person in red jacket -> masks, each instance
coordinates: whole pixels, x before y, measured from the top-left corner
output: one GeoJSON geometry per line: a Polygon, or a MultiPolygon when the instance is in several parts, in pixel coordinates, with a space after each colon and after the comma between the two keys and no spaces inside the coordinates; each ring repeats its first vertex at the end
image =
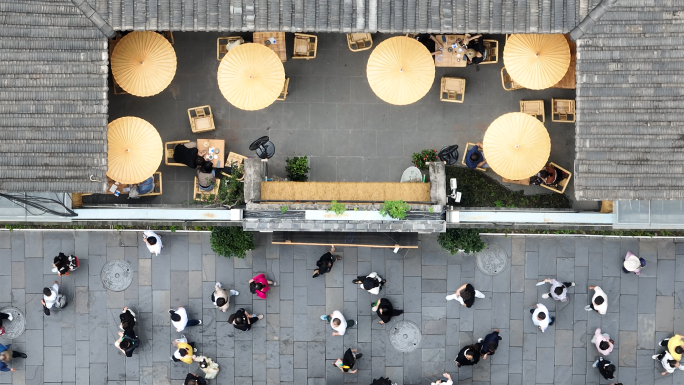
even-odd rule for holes
{"type": "Polygon", "coordinates": [[[270,289],[270,285],[277,286],[276,282],[267,279],[263,273],[256,276],[249,281],[250,291],[257,296],[262,299],[266,299],[266,294],[270,289]]]}

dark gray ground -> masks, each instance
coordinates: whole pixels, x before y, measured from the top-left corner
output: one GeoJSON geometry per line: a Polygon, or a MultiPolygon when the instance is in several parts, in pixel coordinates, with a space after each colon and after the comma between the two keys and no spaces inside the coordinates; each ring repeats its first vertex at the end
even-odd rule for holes
{"type": "MultiPolygon", "coordinates": [[[[310,181],[398,181],[404,169],[411,166],[411,154],[427,148],[440,149],[445,145],[458,144],[462,152],[467,142],[481,141],[488,126],[497,117],[508,112],[519,111],[519,100],[544,99],[547,113],[546,122],[552,145],[550,160],[569,170],[573,168],[575,150],[574,141],[574,124],[551,123],[551,97],[574,99],[575,91],[559,89],[504,91],[501,85],[500,71],[503,66],[503,58],[497,64],[481,65],[479,73],[473,65],[467,68],[437,68],[433,87],[423,99],[409,106],[392,106],[378,99],[368,85],[365,69],[371,50],[355,53],[348,50],[345,34],[319,34],[317,58],[310,60],[291,60],[293,34],[287,34],[289,60],[284,64],[286,76],[290,78],[289,95],[285,101],[277,102],[266,109],[254,112],[240,110],[229,104],[219,90],[216,77],[219,62],[216,58],[216,38],[230,33],[199,33],[174,33],[178,65],[176,75],[170,86],[159,95],[145,98],[110,93],[109,113],[110,120],[129,115],[145,118],[159,130],[163,141],[192,140],[208,136],[192,134],[187,116],[187,108],[210,104],[214,113],[217,130],[209,132],[209,136],[226,140],[226,152],[232,151],[248,156],[255,156],[248,148],[249,144],[262,135],[269,135],[276,148],[276,156],[270,160],[270,173],[285,177],[284,165],[287,157],[306,155],[310,157],[310,181]],[[439,81],[444,75],[466,78],[466,95],[464,104],[439,102],[439,81]]],[[[193,171],[183,167],[167,167],[162,163],[164,194],[160,197],[143,198],[134,202],[121,198],[98,196],[85,198],[85,202],[152,203],[177,204],[191,200],[193,171]]],[[[392,35],[374,34],[374,46],[392,35]]],[[[547,193],[545,189],[533,186],[525,189],[530,193],[547,193]]],[[[597,208],[593,202],[578,203],[576,207],[597,208]]],[[[504,35],[495,35],[500,42],[499,53],[502,58],[504,35]]],[[[572,183],[565,194],[574,199],[572,183]]],[[[246,38],[251,40],[251,34],[243,34],[246,38]]]]}

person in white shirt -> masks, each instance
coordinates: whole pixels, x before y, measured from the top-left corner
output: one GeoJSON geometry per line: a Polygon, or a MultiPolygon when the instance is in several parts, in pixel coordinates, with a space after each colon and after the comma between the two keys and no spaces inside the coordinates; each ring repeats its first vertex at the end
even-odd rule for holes
{"type": "Polygon", "coordinates": [[[334,336],[343,336],[346,332],[346,328],[355,326],[355,321],[351,320],[347,321],[340,311],[336,310],[330,315],[322,315],[320,318],[325,321],[330,323],[331,327],[335,330],[332,334],[334,336]]]}
{"type": "Polygon", "coordinates": [[[595,344],[599,353],[605,356],[609,355],[612,351],[614,346],[614,341],[610,337],[608,333],[601,333],[601,329],[597,328],[593,337],[592,338],[591,342],[595,344]]]}
{"type": "Polygon", "coordinates": [[[179,306],[178,309],[174,311],[172,308],[169,312],[171,315],[171,320],[173,325],[176,329],[177,332],[181,332],[187,327],[197,326],[202,324],[202,320],[189,320],[185,308],[179,306]]]}
{"type": "Polygon", "coordinates": [[[367,277],[359,276],[354,281],[353,279],[353,283],[358,284],[362,289],[367,290],[370,294],[377,295],[382,288],[386,281],[379,276],[376,272],[371,272],[367,277]]]}
{"type": "Polygon", "coordinates": [[[605,315],[607,311],[607,306],[608,306],[606,293],[598,286],[589,286],[589,290],[594,290],[595,292],[592,299],[592,304],[585,307],[586,311],[596,310],[600,314],[605,315]]]}
{"type": "Polygon", "coordinates": [[[575,282],[560,282],[554,279],[550,279],[546,278],[543,282],[550,283],[551,287],[550,292],[542,294],[542,298],[546,299],[550,296],[555,300],[563,302],[567,302],[568,298],[567,297],[567,288],[575,286],[575,282]]]}
{"type": "Polygon", "coordinates": [[[550,317],[549,312],[545,305],[539,303],[532,309],[530,309],[530,313],[532,313],[532,318],[534,325],[538,326],[541,331],[544,333],[548,326],[553,324],[555,319],[554,317],[550,317]]]}
{"type": "Polygon", "coordinates": [[[433,385],[442,385],[440,384],[449,385],[453,385],[453,382],[449,373],[443,373],[443,378],[432,383],[430,384],[433,385]]]}
{"type": "Polygon", "coordinates": [[[215,289],[211,296],[212,303],[223,312],[226,312],[229,308],[229,303],[230,297],[235,295],[239,295],[239,292],[235,290],[228,291],[223,288],[220,282],[216,282],[215,289]]]}
{"type": "Polygon", "coordinates": [[[43,293],[44,297],[41,302],[47,309],[51,309],[56,303],[59,292],[59,282],[54,280],[54,285],[50,288],[44,288],[43,293]]]}
{"type": "Polygon", "coordinates": [[[652,358],[660,361],[665,371],[660,374],[664,376],[669,373],[674,373],[675,369],[684,370],[684,366],[680,365],[680,362],[676,361],[667,350],[659,354],[653,355],[652,358]]]}
{"type": "Polygon", "coordinates": [[[156,255],[159,255],[163,246],[161,239],[161,237],[154,232],[149,230],[143,231],[143,238],[150,252],[156,255]]]}

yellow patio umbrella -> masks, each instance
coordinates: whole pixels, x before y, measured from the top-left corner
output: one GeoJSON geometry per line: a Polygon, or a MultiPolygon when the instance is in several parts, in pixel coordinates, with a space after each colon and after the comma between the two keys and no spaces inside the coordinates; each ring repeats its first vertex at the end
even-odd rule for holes
{"type": "Polygon", "coordinates": [[[551,145],[549,135],[543,124],[538,120],[530,115],[518,112],[505,114],[494,120],[485,133],[483,141],[483,151],[488,164],[497,174],[505,178],[515,180],[527,178],[536,174],[544,167],[550,154],[551,145]]]}
{"type": "Polygon", "coordinates": [[[378,97],[391,104],[400,105],[412,104],[422,98],[430,89],[433,83],[435,74],[435,67],[431,54],[425,46],[416,40],[403,36],[398,36],[385,40],[374,49],[369,58],[367,65],[367,76],[370,86],[378,97]]]}
{"type": "Polygon", "coordinates": [[[158,168],[162,159],[163,151],[162,141],[158,132],[149,122],[137,117],[126,116],[115,120],[109,123],[107,136],[108,144],[108,167],[107,176],[114,180],[124,184],[133,184],[142,182],[151,176],[158,168]]]}
{"type": "Polygon", "coordinates": [[[119,86],[130,94],[143,97],[156,95],[165,89],[171,82],[175,75],[177,64],[176,54],[171,44],[159,33],[148,31],[142,32],[132,32],[123,37],[114,48],[111,59],[112,74],[119,86]]]}
{"type": "Polygon", "coordinates": [[[509,37],[504,48],[503,58],[506,69],[511,78],[524,87],[537,90],[551,87],[560,81],[568,70],[571,58],[569,46],[565,36],[558,34],[514,34],[509,37]]]}
{"type": "Polygon", "coordinates": [[[275,101],[283,90],[285,79],[285,71],[281,60],[275,52],[263,45],[252,43],[246,43],[231,49],[222,59],[218,69],[217,79],[219,87],[223,95],[232,105],[244,110],[259,110],[267,107],[275,101]]]}

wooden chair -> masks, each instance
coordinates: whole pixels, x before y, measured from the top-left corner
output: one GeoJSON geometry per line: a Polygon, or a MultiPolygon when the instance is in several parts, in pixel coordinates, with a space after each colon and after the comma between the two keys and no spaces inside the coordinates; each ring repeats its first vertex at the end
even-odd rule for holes
{"type": "Polygon", "coordinates": [[[163,31],[162,33],[161,31],[162,36],[168,40],[172,45],[174,44],[174,40],[173,36],[172,31],[163,31]]]}
{"type": "Polygon", "coordinates": [[[197,175],[194,178],[194,187],[193,200],[201,200],[203,196],[208,197],[211,195],[217,196],[219,191],[220,183],[220,179],[216,178],[214,182],[214,188],[210,191],[206,191],[200,190],[197,175]]]}
{"type": "MultiPolygon", "coordinates": [[[[465,161],[466,156],[468,152],[472,147],[476,146],[476,143],[467,142],[462,159],[462,165],[467,167],[467,165],[465,161]]],[[[476,167],[477,170],[484,172],[488,171],[487,170],[486,168],[476,167]]]]}
{"type": "Polygon", "coordinates": [[[528,114],[538,119],[540,118],[541,122],[545,124],[545,119],[544,100],[531,100],[529,101],[520,101],[520,112],[528,114]]]}
{"type": "Polygon", "coordinates": [[[239,36],[231,36],[227,37],[219,37],[217,40],[217,60],[221,60],[228,52],[227,46],[232,42],[241,40],[244,42],[243,38],[239,36]]]}
{"type": "Polygon", "coordinates": [[[303,34],[299,33],[295,33],[294,40],[294,48],[292,58],[295,59],[312,59],[316,57],[317,49],[317,37],[314,35],[303,34]]]}
{"type": "Polygon", "coordinates": [[[548,189],[558,193],[564,193],[564,192],[572,177],[572,173],[566,170],[552,162],[548,164],[553,167],[557,168],[563,171],[568,174],[568,177],[564,179],[558,183],[554,186],[548,186],[544,184],[541,184],[541,186],[548,189]]]}
{"type": "MultiPolygon", "coordinates": [[[[246,159],[249,157],[232,152],[230,152],[226,160],[226,167],[234,165],[232,164],[240,165],[244,163],[244,159],[246,159]]],[[[243,180],[244,178],[244,172],[242,178],[238,178],[238,180],[243,180]]],[[[226,174],[225,174],[222,171],[223,175],[230,176],[226,174]]]]}
{"type": "Polygon", "coordinates": [[[282,101],[286,100],[286,98],[288,94],[289,80],[291,79],[287,78],[286,77],[285,82],[283,88],[283,89],[277,99],[278,100],[282,101]]]}
{"type": "Polygon", "coordinates": [[[568,99],[556,99],[552,98],[552,122],[575,123],[575,101],[568,99]]]}
{"type": "Polygon", "coordinates": [[[487,54],[487,58],[479,64],[493,64],[498,63],[498,40],[490,40],[484,39],[483,44],[486,50],[487,54]]]}
{"type": "Polygon", "coordinates": [[[192,133],[199,133],[204,132],[211,131],[216,129],[214,124],[213,115],[211,111],[211,107],[208,105],[197,107],[188,109],[188,115],[191,127],[192,133]]]}
{"type": "Polygon", "coordinates": [[[155,172],[153,175],[154,185],[154,189],[151,191],[145,194],[140,194],[139,196],[143,197],[144,196],[155,196],[162,195],[163,191],[162,180],[162,173],[160,172],[155,172]]]}
{"type": "Polygon", "coordinates": [[[175,162],[174,157],[174,150],[176,145],[191,142],[188,140],[181,140],[183,141],[164,142],[165,164],[168,166],[177,166],[186,167],[185,164],[175,162]]]}
{"type": "Polygon", "coordinates": [[[504,66],[501,70],[502,87],[507,91],[517,90],[520,89],[524,89],[524,87],[515,82],[506,71],[505,67],[504,66]]]}
{"type": "Polygon", "coordinates": [[[357,52],[367,50],[371,48],[373,44],[372,38],[370,33],[348,33],[347,36],[348,45],[349,49],[353,52],[357,52]]]}
{"type": "Polygon", "coordinates": [[[441,80],[441,85],[440,100],[443,101],[449,102],[464,103],[466,80],[461,78],[447,77],[443,77],[441,80]]]}

